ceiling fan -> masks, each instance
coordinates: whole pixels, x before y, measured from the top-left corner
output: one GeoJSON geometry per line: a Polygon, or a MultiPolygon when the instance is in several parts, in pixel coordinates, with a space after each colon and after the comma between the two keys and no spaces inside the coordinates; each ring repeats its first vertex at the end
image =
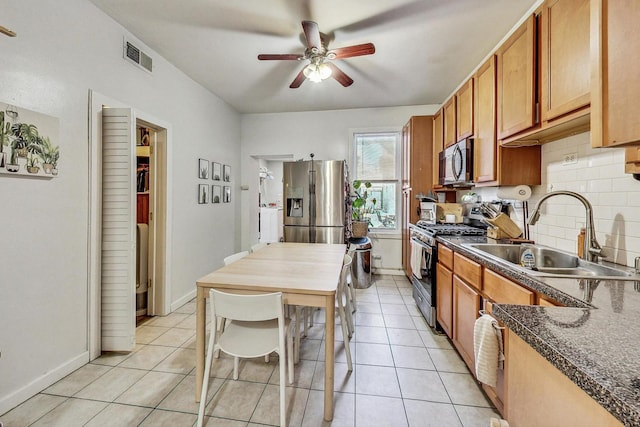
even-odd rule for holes
{"type": "Polygon", "coordinates": [[[319,82],[328,78],[332,77],[345,87],[350,86],[354,81],[334,64],[331,60],[368,55],[375,53],[375,47],[372,43],[368,43],[333,49],[328,49],[326,37],[323,38],[318,28],[318,23],[311,21],[302,21],[302,25],[307,46],[305,50],[304,54],[262,54],[258,55],[258,60],[309,60],[309,64],[304,67],[293,80],[289,87],[292,88],[298,88],[306,78],[314,82],[319,82]]]}

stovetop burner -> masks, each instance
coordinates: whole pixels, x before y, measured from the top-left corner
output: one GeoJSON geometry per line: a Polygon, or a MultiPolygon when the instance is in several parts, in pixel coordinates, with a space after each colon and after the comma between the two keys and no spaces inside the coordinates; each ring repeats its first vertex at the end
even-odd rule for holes
{"type": "Polygon", "coordinates": [[[434,224],[423,221],[418,221],[416,225],[419,228],[429,234],[434,235],[464,235],[468,236],[481,235],[486,235],[486,230],[484,229],[470,226],[463,224],[446,224],[438,223],[434,224]]]}

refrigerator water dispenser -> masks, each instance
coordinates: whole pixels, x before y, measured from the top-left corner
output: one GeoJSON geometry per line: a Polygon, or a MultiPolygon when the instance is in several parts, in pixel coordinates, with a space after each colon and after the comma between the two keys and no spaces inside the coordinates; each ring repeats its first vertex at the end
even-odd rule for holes
{"type": "Polygon", "coordinates": [[[287,217],[303,217],[303,198],[287,198],[287,217]]]}

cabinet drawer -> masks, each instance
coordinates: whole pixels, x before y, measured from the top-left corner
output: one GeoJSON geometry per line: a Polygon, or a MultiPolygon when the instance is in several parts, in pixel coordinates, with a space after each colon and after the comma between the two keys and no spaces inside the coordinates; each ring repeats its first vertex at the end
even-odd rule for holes
{"type": "Polygon", "coordinates": [[[454,253],[454,273],[459,277],[463,279],[471,286],[478,290],[482,290],[482,269],[481,265],[457,253],[454,253]]]}
{"type": "Polygon", "coordinates": [[[541,306],[551,307],[562,306],[562,305],[539,294],[538,299],[538,305],[541,306]]]}
{"type": "Polygon", "coordinates": [[[453,251],[447,247],[441,244],[438,244],[438,261],[450,270],[453,270],[453,251]]]}
{"type": "Polygon", "coordinates": [[[534,304],[535,298],[535,293],[510,280],[503,277],[492,271],[485,269],[483,277],[483,288],[485,295],[496,303],[511,304],[530,305],[534,304]]]}

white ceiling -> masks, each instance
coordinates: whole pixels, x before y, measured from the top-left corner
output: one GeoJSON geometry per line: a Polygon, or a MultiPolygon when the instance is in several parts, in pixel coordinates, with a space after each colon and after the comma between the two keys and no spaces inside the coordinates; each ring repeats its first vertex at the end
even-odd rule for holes
{"type": "Polygon", "coordinates": [[[241,113],[285,112],[434,104],[441,104],[538,0],[90,0],[146,44],[241,113]],[[320,31],[333,37],[329,49],[370,42],[375,45],[376,54],[334,61],[355,82],[345,89],[334,78],[317,84],[307,80],[296,90],[288,86],[305,64],[295,61],[257,61],[259,53],[304,53],[301,20],[311,20],[318,23],[320,31]]]}

